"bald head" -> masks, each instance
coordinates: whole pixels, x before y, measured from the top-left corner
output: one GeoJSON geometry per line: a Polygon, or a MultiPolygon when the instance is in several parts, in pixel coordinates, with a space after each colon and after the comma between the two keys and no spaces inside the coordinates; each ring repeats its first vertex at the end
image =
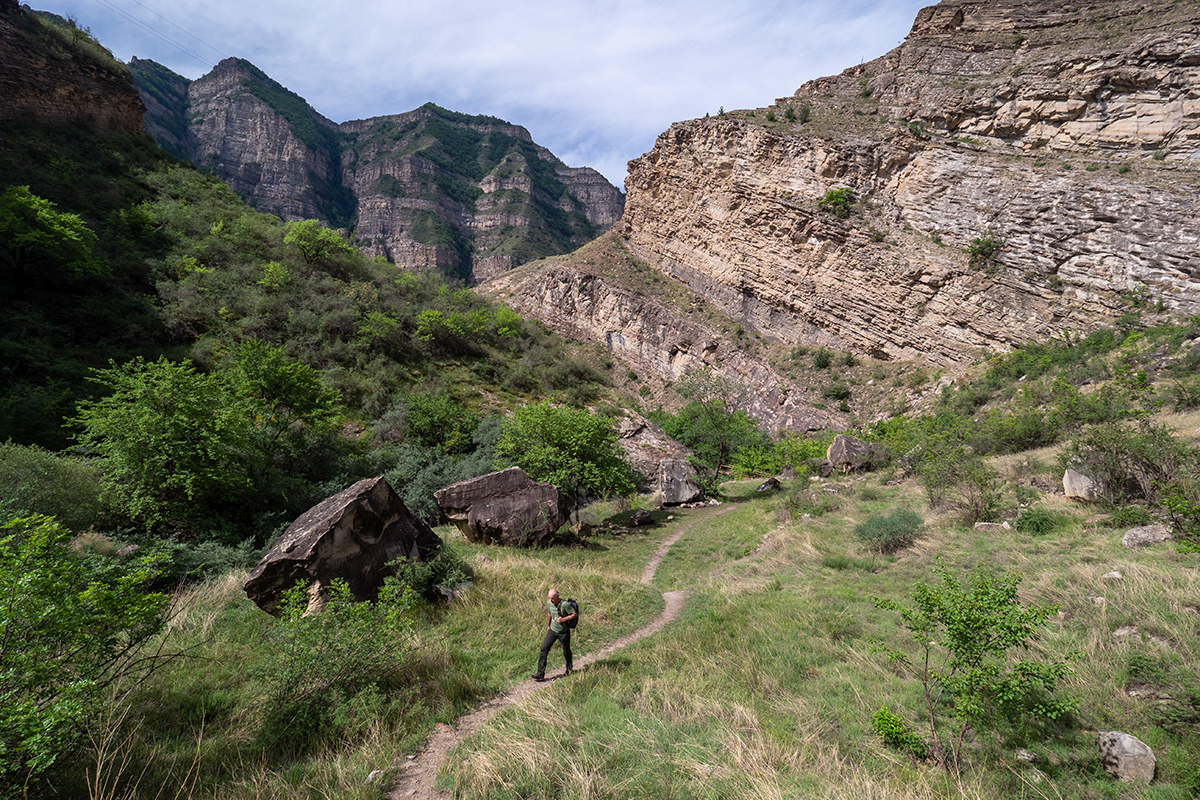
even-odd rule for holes
{"type": "Polygon", "coordinates": [[[548,593],[548,598],[550,602],[557,603],[559,600],[559,594],[557,589],[551,588],[548,593]]]}

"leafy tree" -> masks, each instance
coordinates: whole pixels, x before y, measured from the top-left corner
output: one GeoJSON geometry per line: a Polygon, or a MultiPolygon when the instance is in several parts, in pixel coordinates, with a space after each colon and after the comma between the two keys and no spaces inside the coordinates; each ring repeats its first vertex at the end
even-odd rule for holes
{"type": "Polygon", "coordinates": [[[15,300],[24,300],[28,279],[28,270],[38,264],[65,269],[72,276],[104,276],[108,271],[106,265],[90,256],[97,238],[78,215],[56,211],[53,203],[32,193],[29,186],[10,186],[0,197],[0,259],[12,276],[12,295],[15,300]]]}
{"type": "Polygon", "coordinates": [[[300,252],[305,262],[310,265],[320,262],[335,254],[354,252],[350,244],[336,231],[323,227],[319,221],[310,219],[289,222],[286,227],[286,232],[283,240],[285,244],[294,245],[300,252]]]}
{"type": "MultiPolygon", "coordinates": [[[[1016,727],[1028,721],[1045,725],[1075,710],[1079,699],[1055,697],[1056,686],[1072,672],[1064,661],[1043,662],[1030,658],[1013,658],[1012,650],[1027,651],[1057,606],[1024,606],[1016,595],[1021,573],[993,574],[980,565],[963,581],[952,574],[939,560],[934,572],[941,585],[919,584],[912,590],[913,607],[874,597],[876,607],[896,611],[919,647],[917,675],[923,686],[931,738],[930,755],[948,770],[960,771],[963,745],[971,729],[988,728],[999,738],[999,727],[1003,722],[1016,727]],[[944,697],[950,700],[949,712],[957,724],[947,751],[938,732],[945,710],[944,697]]],[[[908,655],[882,644],[891,661],[910,663],[908,655]]]]}
{"type": "Polygon", "coordinates": [[[552,483],[562,492],[578,501],[585,494],[602,497],[625,496],[636,490],[629,465],[617,443],[617,435],[609,418],[593,414],[585,409],[552,406],[547,401],[521,407],[506,423],[495,449],[498,467],[519,466],[534,480],[552,483]]]}
{"type": "Polygon", "coordinates": [[[127,692],[171,657],[162,652],[146,653],[142,647],[160,632],[169,600],[164,594],[146,591],[146,585],[157,573],[157,556],[145,556],[123,561],[81,554],[67,547],[71,534],[52,518],[36,515],[0,523],[0,797],[22,797],[21,786],[32,782],[73,751],[83,736],[89,715],[110,703],[114,691],[127,692]]]}
{"type": "Polygon", "coordinates": [[[767,446],[766,438],[756,427],[756,422],[737,407],[744,399],[746,388],[706,367],[685,374],[676,385],[676,391],[689,402],[672,418],[660,415],[659,420],[668,434],[690,448],[694,465],[707,473],[709,482],[715,482],[724,468],[730,463],[732,454],[743,448],[767,446]]]}
{"type": "Polygon", "coordinates": [[[849,217],[855,198],[851,189],[847,188],[829,189],[824,196],[818,203],[818,209],[828,211],[841,219],[849,217]]]}

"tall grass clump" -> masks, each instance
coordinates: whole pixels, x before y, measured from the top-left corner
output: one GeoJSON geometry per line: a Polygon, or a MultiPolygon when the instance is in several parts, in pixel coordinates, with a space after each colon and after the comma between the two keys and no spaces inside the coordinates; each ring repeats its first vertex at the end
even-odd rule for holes
{"type": "Polygon", "coordinates": [[[855,527],[854,531],[859,540],[868,548],[884,554],[889,554],[910,546],[920,534],[924,525],[924,520],[916,513],[907,509],[900,509],[889,515],[873,515],[855,527]]]}

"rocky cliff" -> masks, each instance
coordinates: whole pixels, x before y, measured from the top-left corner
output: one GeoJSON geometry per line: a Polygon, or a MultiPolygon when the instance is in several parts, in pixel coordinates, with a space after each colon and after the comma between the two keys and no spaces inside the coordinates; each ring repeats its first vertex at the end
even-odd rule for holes
{"type": "Polygon", "coordinates": [[[1110,1],[1081,4],[951,0],[922,11],[905,43],[880,59],[806,85],[774,106],[672,125],[647,155],[631,163],[623,234],[634,253],[681,280],[743,324],[783,342],[816,342],[882,359],[923,358],[948,365],[1021,342],[1109,323],[1140,296],[1184,315],[1200,311],[1200,256],[1192,213],[1197,195],[1197,144],[1200,128],[1200,3],[1110,1]],[[819,206],[830,190],[848,189],[854,200],[845,219],[819,206]]]}
{"type": "MultiPolygon", "coordinates": [[[[778,347],[817,345],[882,361],[908,360],[952,368],[1023,342],[1111,325],[1121,314],[1200,313],[1200,233],[1193,222],[1200,181],[1200,2],[1100,0],[1084,3],[948,0],[921,12],[904,44],[877,60],[807,84],[769,106],[674,124],[646,155],[630,163],[625,214],[615,228],[632,256],[753,337],[778,347]]],[[[601,282],[577,260],[557,258],[484,286],[567,334],[608,343],[613,353],[668,380],[701,363],[718,369],[753,388],[752,410],[773,427],[811,425],[813,390],[791,381],[777,359],[694,334],[697,314],[637,293],[616,277],[601,282]]]]}
{"type": "Polygon", "coordinates": [[[134,60],[133,73],[149,110],[146,126],[168,150],[214,171],[247,201],[287,219],[319,218],[339,227],[353,228],[355,240],[366,251],[411,268],[436,269],[468,279],[486,278],[532,259],[573,249],[610,227],[622,214],[624,196],[593,169],[567,167],[547,150],[533,142],[527,130],[496,118],[460,114],[429,104],[408,113],[335,124],[245,60],[226,59],[205,76],[191,83],[151,61],[134,60]]]}
{"type": "Polygon", "coordinates": [[[141,133],[144,109],[128,69],[121,64],[86,31],[55,15],[24,10],[13,0],[5,0],[0,5],[0,119],[30,116],[44,120],[73,120],[84,116],[102,127],[126,133],[141,133]]]}

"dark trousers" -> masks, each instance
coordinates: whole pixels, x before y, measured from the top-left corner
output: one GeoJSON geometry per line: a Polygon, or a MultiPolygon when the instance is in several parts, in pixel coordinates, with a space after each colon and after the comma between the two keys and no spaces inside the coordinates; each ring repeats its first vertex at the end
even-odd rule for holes
{"type": "Polygon", "coordinates": [[[557,641],[562,643],[563,655],[567,669],[572,669],[573,662],[570,641],[571,632],[569,628],[562,633],[557,633],[548,629],[541,648],[537,669],[537,675],[544,675],[548,655],[553,645],[557,641]]]}

